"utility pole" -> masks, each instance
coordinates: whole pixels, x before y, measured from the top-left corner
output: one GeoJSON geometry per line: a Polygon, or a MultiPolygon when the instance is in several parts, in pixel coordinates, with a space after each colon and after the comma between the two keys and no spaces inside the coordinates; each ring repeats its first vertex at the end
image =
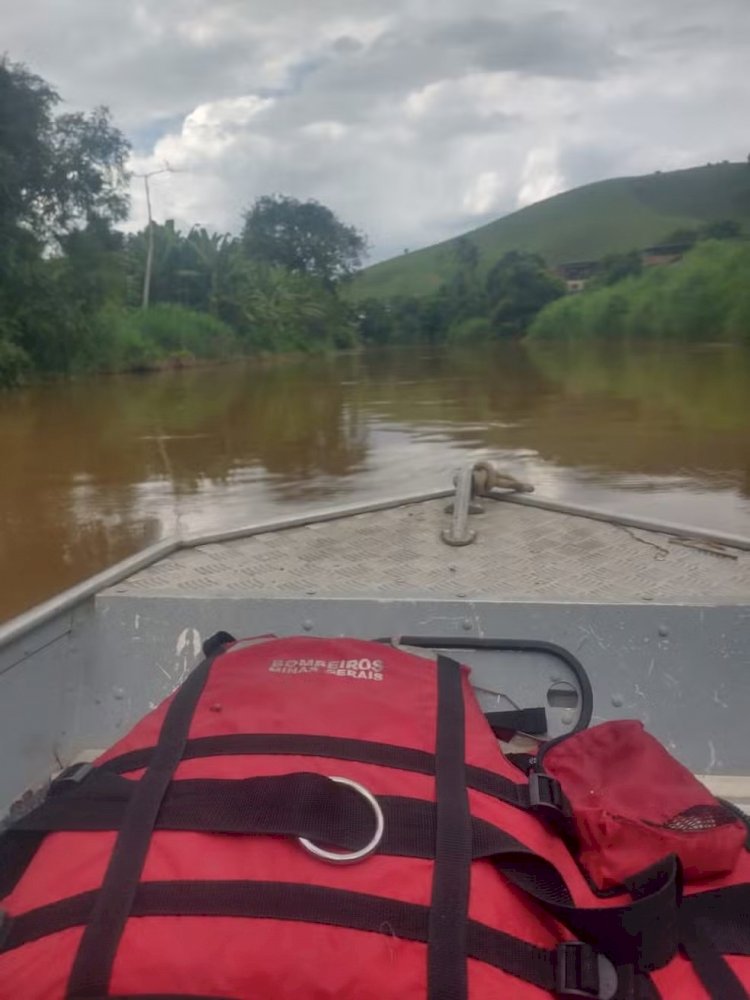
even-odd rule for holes
{"type": "Polygon", "coordinates": [[[168,164],[161,168],[142,174],[134,174],[134,176],[144,179],[148,219],[147,255],[143,286],[142,301],[142,309],[147,310],[149,306],[151,279],[153,263],[154,243],[154,232],[149,182],[152,177],[166,173],[171,173],[175,172],[168,164]]]}

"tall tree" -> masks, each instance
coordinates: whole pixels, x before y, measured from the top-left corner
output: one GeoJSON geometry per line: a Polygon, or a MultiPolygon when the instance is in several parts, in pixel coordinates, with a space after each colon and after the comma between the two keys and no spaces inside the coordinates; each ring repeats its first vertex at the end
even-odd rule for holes
{"type": "Polygon", "coordinates": [[[125,167],[129,146],[123,135],[112,125],[106,108],[98,108],[91,112],[53,115],[60,96],[47,83],[21,65],[3,59],[0,64],[0,223],[4,227],[23,225],[42,239],[55,238],[95,217],[116,221],[126,217],[128,206],[125,167]]]}
{"type": "Polygon", "coordinates": [[[346,225],[327,207],[314,200],[303,202],[289,196],[275,195],[260,197],[245,214],[242,238],[244,252],[251,260],[282,267],[292,272],[318,279],[329,285],[351,273],[360,266],[367,250],[366,239],[356,228],[346,225]]]}
{"type": "Polygon", "coordinates": [[[536,254],[520,251],[509,251],[488,272],[486,280],[486,293],[489,309],[489,318],[497,334],[510,336],[523,334],[536,314],[547,304],[564,294],[564,285],[548,271],[542,258],[536,254]]]}
{"type": "Polygon", "coordinates": [[[84,312],[99,307],[95,292],[106,293],[113,283],[101,274],[93,281],[83,276],[92,260],[92,246],[109,246],[110,225],[126,216],[128,204],[125,164],[129,146],[120,132],[111,124],[107,110],[100,108],[90,113],[54,114],[60,98],[52,87],[23,66],[2,58],[0,64],[0,337],[5,345],[0,353],[0,382],[11,381],[19,366],[15,363],[10,375],[1,358],[20,357],[42,369],[68,370],[81,337],[84,312]]]}
{"type": "Polygon", "coordinates": [[[187,241],[194,258],[196,268],[202,282],[200,287],[203,297],[197,306],[214,314],[218,313],[222,296],[227,291],[232,262],[237,252],[237,240],[229,234],[209,233],[205,227],[194,226],[188,235],[187,241]]]}

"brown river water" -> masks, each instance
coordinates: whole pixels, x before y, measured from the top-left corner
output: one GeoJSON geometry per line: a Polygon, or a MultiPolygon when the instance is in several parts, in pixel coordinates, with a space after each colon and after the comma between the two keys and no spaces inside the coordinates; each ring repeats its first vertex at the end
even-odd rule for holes
{"type": "Polygon", "coordinates": [[[27,388],[0,395],[0,620],[12,616],[170,533],[219,529],[306,510],[449,485],[452,471],[473,457],[492,457],[509,471],[532,482],[540,496],[596,505],[750,536],[750,351],[721,346],[535,347],[512,344],[489,350],[405,349],[272,364],[251,363],[142,376],[101,377],[27,388]]]}

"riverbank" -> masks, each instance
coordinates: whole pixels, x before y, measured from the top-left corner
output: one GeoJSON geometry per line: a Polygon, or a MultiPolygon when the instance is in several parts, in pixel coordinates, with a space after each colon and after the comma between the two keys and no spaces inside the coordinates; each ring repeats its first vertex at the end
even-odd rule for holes
{"type": "Polygon", "coordinates": [[[2,354],[0,350],[0,390],[48,384],[98,376],[145,375],[234,365],[251,362],[265,367],[298,362],[311,358],[358,352],[362,347],[330,348],[321,343],[311,345],[309,350],[274,350],[254,345],[241,338],[226,324],[212,316],[169,304],[153,306],[149,311],[109,309],[98,318],[98,330],[90,345],[66,371],[39,371],[22,359],[9,364],[3,379],[2,354]]]}

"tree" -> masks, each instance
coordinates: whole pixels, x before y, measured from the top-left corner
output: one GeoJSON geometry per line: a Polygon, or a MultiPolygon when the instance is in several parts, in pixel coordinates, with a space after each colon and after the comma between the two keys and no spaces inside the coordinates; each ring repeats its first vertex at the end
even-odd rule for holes
{"type": "Polygon", "coordinates": [[[490,320],[498,335],[519,335],[525,333],[534,316],[546,305],[565,293],[564,284],[548,271],[542,258],[536,254],[519,251],[509,251],[488,272],[485,284],[490,320]]]}
{"type": "Polygon", "coordinates": [[[453,276],[443,287],[443,311],[453,320],[460,321],[484,311],[484,297],[479,274],[479,249],[469,238],[462,236],[455,241],[453,248],[455,267],[453,276]]]}
{"type": "Polygon", "coordinates": [[[94,217],[115,221],[126,217],[128,206],[125,164],[130,146],[122,134],[112,125],[106,108],[98,108],[88,114],[77,113],[55,116],[53,112],[60,99],[58,94],[44,81],[21,65],[3,59],[0,64],[0,221],[6,236],[9,227],[24,225],[42,240],[54,239],[94,217]]]}
{"type": "Polygon", "coordinates": [[[128,204],[125,163],[129,147],[121,133],[111,124],[107,110],[100,108],[92,112],[54,115],[60,98],[50,85],[21,65],[2,59],[0,65],[0,336],[4,344],[0,353],[0,381],[9,381],[7,358],[11,359],[13,373],[18,371],[21,354],[27,363],[46,370],[69,370],[79,347],[86,338],[89,319],[113,286],[110,252],[111,224],[126,216],[128,204]],[[100,271],[97,245],[107,261],[100,271]]]}
{"type": "Polygon", "coordinates": [[[687,227],[681,227],[674,230],[661,239],[657,245],[681,245],[687,247],[694,246],[700,237],[699,229],[687,227]]]}
{"type": "Polygon", "coordinates": [[[355,228],[342,223],[330,209],[314,200],[303,202],[289,196],[276,195],[260,197],[245,214],[242,240],[244,251],[249,259],[271,265],[277,265],[295,273],[318,279],[329,285],[350,274],[361,265],[367,249],[365,237],[355,228]]]}
{"type": "Polygon", "coordinates": [[[195,276],[196,259],[188,247],[184,234],[177,230],[174,220],[168,219],[162,224],[156,223],[129,237],[127,242],[130,303],[134,306],[142,301],[142,283],[147,264],[150,242],[153,248],[150,283],[150,300],[156,303],[170,302],[185,305],[189,304],[190,286],[195,276]]]}
{"type": "Polygon", "coordinates": [[[358,303],[356,309],[356,316],[359,335],[364,344],[370,346],[378,346],[386,344],[391,340],[393,322],[389,306],[377,299],[370,298],[358,303]]]}
{"type": "Polygon", "coordinates": [[[458,272],[467,275],[475,275],[479,264],[479,251],[475,243],[465,236],[461,236],[454,242],[454,254],[458,272]]]}
{"type": "Polygon", "coordinates": [[[46,190],[50,151],[50,135],[52,127],[52,110],[58,99],[56,93],[40,78],[30,73],[26,68],[3,59],[0,63],[0,192],[0,225],[4,244],[14,227],[29,220],[35,200],[46,190]]]}
{"type": "Polygon", "coordinates": [[[188,234],[187,242],[196,263],[197,271],[203,282],[203,296],[196,307],[204,309],[214,314],[218,314],[222,294],[226,291],[232,262],[238,251],[238,241],[228,234],[209,233],[205,227],[194,226],[188,234]]]}

